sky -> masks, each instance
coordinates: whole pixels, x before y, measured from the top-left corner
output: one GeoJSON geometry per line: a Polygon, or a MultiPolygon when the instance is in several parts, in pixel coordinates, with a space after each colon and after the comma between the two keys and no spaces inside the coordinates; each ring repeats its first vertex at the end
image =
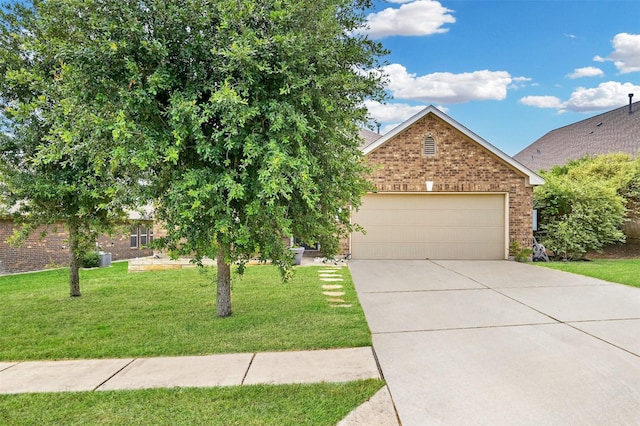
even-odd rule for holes
{"type": "Polygon", "coordinates": [[[390,50],[384,69],[388,79],[387,90],[392,97],[385,105],[367,102],[370,116],[381,124],[379,133],[383,134],[429,105],[436,106],[452,118],[507,154],[514,155],[549,131],[628,104],[630,92],[635,94],[633,101],[640,101],[640,0],[374,0],[374,6],[367,14],[367,34],[390,50]]]}

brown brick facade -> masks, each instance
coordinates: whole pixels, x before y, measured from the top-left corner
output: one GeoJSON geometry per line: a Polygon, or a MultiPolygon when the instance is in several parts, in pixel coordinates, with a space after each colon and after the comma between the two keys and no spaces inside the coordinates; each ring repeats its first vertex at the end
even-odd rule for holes
{"type": "MultiPolygon", "coordinates": [[[[6,219],[0,219],[0,275],[5,274],[40,270],[68,265],[68,234],[62,225],[57,226],[57,229],[50,228],[45,237],[40,239],[41,231],[35,232],[21,247],[13,247],[6,242],[7,238],[11,237],[15,228],[14,221],[6,219]]],[[[130,248],[129,226],[123,226],[121,232],[112,236],[102,236],[99,240],[100,250],[112,253],[112,261],[148,256],[154,254],[151,249],[130,248]]]]}
{"type": "Polygon", "coordinates": [[[432,191],[443,193],[508,193],[509,213],[509,241],[517,241],[526,246],[531,244],[532,236],[533,187],[527,185],[527,177],[463,133],[434,114],[428,114],[423,117],[371,152],[366,155],[365,159],[376,168],[371,178],[379,192],[426,192],[426,181],[434,181],[432,191]],[[429,134],[435,142],[435,155],[429,156],[424,154],[424,142],[429,134]]]}

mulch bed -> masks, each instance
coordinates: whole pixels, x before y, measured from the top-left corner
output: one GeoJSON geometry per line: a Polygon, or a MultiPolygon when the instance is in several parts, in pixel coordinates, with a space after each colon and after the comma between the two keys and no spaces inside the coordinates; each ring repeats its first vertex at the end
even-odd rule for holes
{"type": "Polygon", "coordinates": [[[632,240],[624,244],[618,244],[609,246],[604,249],[602,253],[588,253],[585,257],[588,259],[625,259],[640,258],[640,240],[632,240]]]}

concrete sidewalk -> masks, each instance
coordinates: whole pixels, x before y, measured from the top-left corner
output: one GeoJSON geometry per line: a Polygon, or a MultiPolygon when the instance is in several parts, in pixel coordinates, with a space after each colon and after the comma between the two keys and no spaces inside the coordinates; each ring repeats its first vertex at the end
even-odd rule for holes
{"type": "Polygon", "coordinates": [[[291,352],[228,354],[201,356],[84,360],[8,362],[0,363],[0,394],[20,393],[111,390],[169,387],[201,387],[324,382],[342,382],[381,377],[371,347],[291,352]]]}
{"type": "MultiPolygon", "coordinates": [[[[199,356],[86,360],[0,362],[0,394],[83,391],[97,391],[154,388],[236,386],[258,384],[282,384],[328,382],[344,382],[374,378],[381,379],[372,347],[355,348],[309,351],[230,354],[199,356]]],[[[397,416],[389,393],[385,385],[378,393],[340,422],[340,426],[367,425],[398,425],[397,416]]]]}

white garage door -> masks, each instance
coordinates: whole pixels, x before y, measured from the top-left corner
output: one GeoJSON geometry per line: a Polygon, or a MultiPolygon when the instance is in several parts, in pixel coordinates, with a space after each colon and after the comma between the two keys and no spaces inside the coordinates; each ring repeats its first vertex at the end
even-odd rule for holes
{"type": "Polygon", "coordinates": [[[356,232],[351,236],[351,251],[354,259],[504,259],[506,243],[505,230],[505,195],[501,194],[478,195],[474,194],[371,194],[364,197],[361,209],[353,214],[353,221],[363,226],[366,231],[366,235],[356,232]]]}

